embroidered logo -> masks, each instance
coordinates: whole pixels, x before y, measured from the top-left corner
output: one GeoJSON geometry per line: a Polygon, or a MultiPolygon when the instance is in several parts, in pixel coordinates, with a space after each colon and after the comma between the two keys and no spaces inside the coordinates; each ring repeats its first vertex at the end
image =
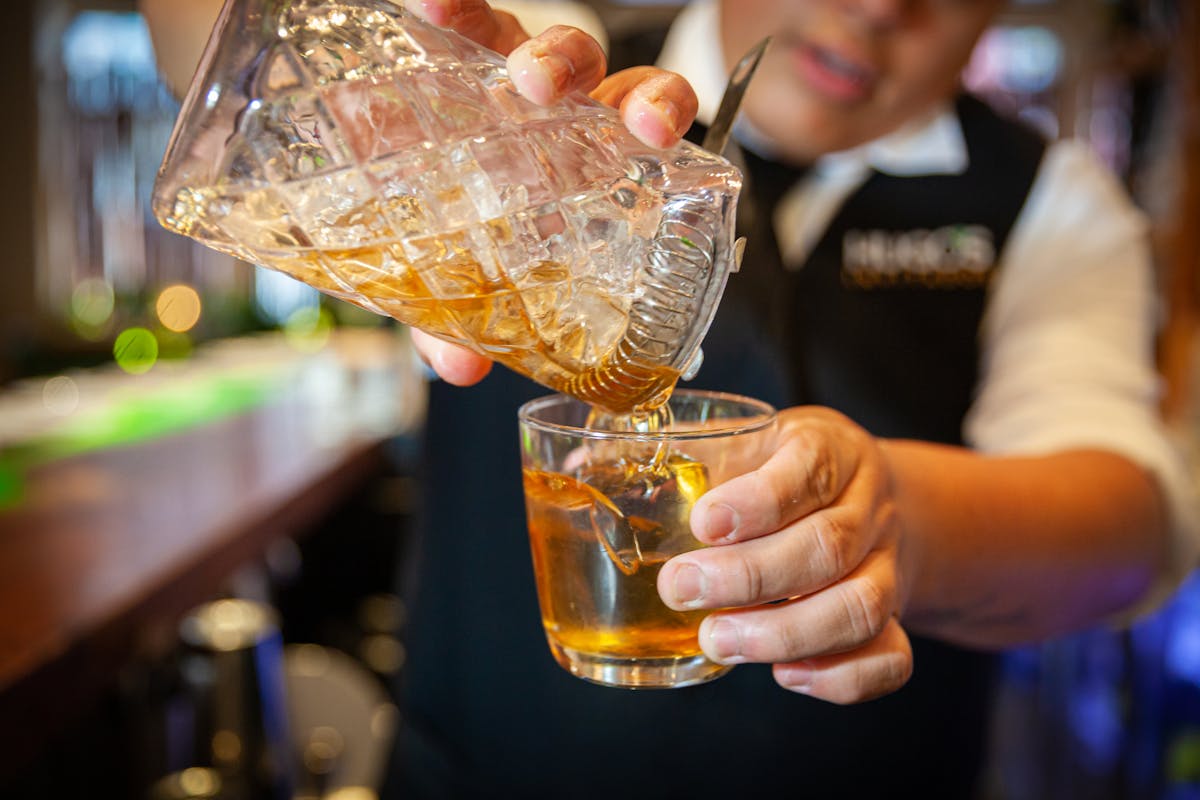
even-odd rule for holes
{"type": "Polygon", "coordinates": [[[995,261],[996,254],[991,230],[985,226],[960,224],[931,229],[919,229],[906,231],[870,230],[848,230],[843,237],[842,280],[845,285],[866,288],[905,286],[921,286],[929,288],[973,288],[985,285],[995,261]]]}

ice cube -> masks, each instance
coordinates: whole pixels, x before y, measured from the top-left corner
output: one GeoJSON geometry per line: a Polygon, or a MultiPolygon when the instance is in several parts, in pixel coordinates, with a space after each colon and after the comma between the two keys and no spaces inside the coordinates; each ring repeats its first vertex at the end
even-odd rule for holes
{"type": "Polygon", "coordinates": [[[432,140],[428,124],[418,112],[402,85],[385,80],[363,80],[332,84],[323,89],[322,95],[330,114],[350,149],[362,163],[398,154],[432,140]]]}
{"type": "Polygon", "coordinates": [[[667,461],[667,465],[675,480],[679,491],[690,507],[709,489],[709,479],[707,467],[704,463],[688,458],[680,454],[676,454],[667,461]]]}
{"type": "Polygon", "coordinates": [[[433,215],[426,209],[419,178],[437,162],[438,154],[417,150],[410,153],[370,165],[366,169],[366,174],[394,231],[401,236],[410,236],[433,230],[433,215]]]}
{"type": "Polygon", "coordinates": [[[558,311],[567,305],[571,292],[571,281],[569,272],[563,265],[552,262],[542,261],[531,265],[515,276],[514,282],[519,289],[529,318],[540,330],[556,324],[558,311]]]}
{"type": "Polygon", "coordinates": [[[625,574],[632,574],[644,566],[661,562],[672,555],[694,549],[700,545],[690,530],[690,511],[695,500],[707,487],[707,473],[703,464],[670,452],[665,443],[659,443],[653,454],[631,453],[621,448],[644,447],[645,443],[617,442],[608,441],[599,449],[604,454],[581,471],[581,478],[607,501],[604,508],[592,508],[592,527],[610,560],[625,574]]]}
{"type": "Polygon", "coordinates": [[[612,563],[623,575],[634,575],[641,566],[636,533],[616,507],[607,503],[598,503],[592,505],[589,511],[592,529],[597,541],[603,548],[612,563]]]}
{"type": "Polygon", "coordinates": [[[360,173],[354,170],[342,171],[283,186],[282,191],[296,218],[303,221],[304,231],[316,246],[337,249],[355,248],[393,240],[397,237],[389,226],[371,186],[360,173]]]}
{"type": "Polygon", "coordinates": [[[293,56],[288,47],[275,45],[270,49],[266,64],[259,76],[256,94],[261,97],[272,97],[284,92],[297,89],[302,85],[303,80],[292,64],[293,56]]]}
{"type": "Polygon", "coordinates": [[[525,274],[543,263],[551,263],[541,259],[532,259],[531,256],[540,238],[531,216],[524,211],[504,217],[488,220],[485,225],[503,270],[514,282],[521,283],[525,274]]]}
{"type": "Polygon", "coordinates": [[[320,100],[313,93],[301,91],[268,101],[254,101],[244,109],[240,125],[240,132],[250,144],[272,182],[282,183],[342,168],[354,162],[353,158],[320,100]]]}
{"type": "Polygon", "coordinates": [[[243,190],[232,187],[224,191],[214,192],[206,208],[208,218],[217,224],[224,235],[248,248],[256,250],[282,251],[311,246],[306,236],[298,227],[294,217],[281,197],[275,190],[268,187],[243,190]]]}
{"type": "Polygon", "coordinates": [[[572,291],[569,303],[559,310],[549,329],[543,332],[543,336],[556,336],[556,330],[569,332],[578,326],[582,326],[582,338],[577,344],[572,358],[582,364],[593,365],[610,352],[623,335],[628,320],[625,311],[619,304],[622,298],[612,295],[603,287],[592,281],[576,279],[572,285],[572,291]]]}
{"type": "Polygon", "coordinates": [[[501,213],[508,214],[524,210],[532,206],[541,206],[555,199],[545,168],[538,163],[528,142],[522,137],[509,134],[475,138],[468,143],[475,162],[486,176],[501,205],[501,213]]]}
{"type": "Polygon", "coordinates": [[[285,39],[291,44],[297,60],[308,73],[313,84],[319,86],[337,82],[351,81],[388,72],[391,67],[375,50],[372,32],[374,26],[381,24],[383,15],[361,8],[332,4],[320,9],[307,9],[302,13],[294,12],[285,39]]]}
{"type": "Polygon", "coordinates": [[[441,135],[439,141],[453,142],[468,137],[483,135],[495,129],[500,121],[491,104],[486,93],[472,72],[455,65],[447,65],[435,71],[417,71],[410,76],[410,85],[428,106],[431,120],[441,135]]]}
{"type": "Polygon", "coordinates": [[[384,8],[370,11],[364,20],[372,41],[383,62],[396,70],[405,70],[432,66],[435,62],[428,54],[429,49],[444,49],[447,40],[430,26],[419,26],[414,24],[411,16],[402,13],[400,17],[395,16],[396,8],[388,2],[384,8]],[[407,31],[400,20],[411,28],[407,31]],[[418,27],[426,29],[418,31],[418,27]]]}
{"type": "Polygon", "coordinates": [[[544,162],[550,165],[550,171],[557,190],[563,197],[577,194],[607,183],[613,177],[613,171],[607,159],[603,157],[604,149],[592,134],[588,126],[583,121],[567,123],[560,119],[547,123],[536,124],[525,134],[544,162]]]}
{"type": "Polygon", "coordinates": [[[489,175],[476,160],[469,144],[464,143],[451,148],[449,155],[449,161],[464,189],[467,196],[474,205],[476,219],[488,220],[501,216],[502,207],[495,176],[489,175]]]}

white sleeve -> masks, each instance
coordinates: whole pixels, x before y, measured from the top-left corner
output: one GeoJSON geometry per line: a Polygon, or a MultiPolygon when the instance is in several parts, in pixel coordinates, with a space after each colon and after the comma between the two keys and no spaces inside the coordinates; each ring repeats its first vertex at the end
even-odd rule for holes
{"type": "Polygon", "coordinates": [[[1042,454],[1080,447],[1103,448],[1122,454],[1149,471],[1159,483],[1171,513],[1172,549],[1171,573],[1134,609],[1139,614],[1159,604],[1193,567],[1200,552],[1200,527],[1194,483],[1158,412],[1160,379],[1154,367],[1153,348],[1159,307],[1146,223],[1115,179],[1081,143],[1060,142],[1049,147],[1031,193],[1006,246],[982,326],[982,367],[977,396],[965,423],[965,440],[979,451],[996,454],[1042,454]]]}

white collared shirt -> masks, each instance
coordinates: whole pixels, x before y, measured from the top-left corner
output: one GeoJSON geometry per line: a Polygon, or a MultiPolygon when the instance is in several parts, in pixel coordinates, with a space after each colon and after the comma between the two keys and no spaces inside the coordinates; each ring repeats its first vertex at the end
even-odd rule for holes
{"type": "MultiPolygon", "coordinates": [[[[1151,471],[1164,489],[1172,512],[1175,573],[1138,606],[1142,611],[1161,601],[1193,565],[1200,550],[1200,528],[1193,482],[1157,413],[1161,379],[1154,368],[1153,348],[1159,308],[1148,238],[1149,226],[1117,181],[1082,142],[1059,141],[1049,145],[1031,191],[1006,244],[991,288],[981,330],[981,378],[963,429],[966,443],[984,453],[1037,455],[1076,448],[1101,448],[1120,453],[1151,471]]],[[[827,155],[779,202],[773,218],[784,264],[798,269],[848,196],[875,170],[897,176],[961,174],[967,167],[968,152],[956,114],[947,106],[883,138],[848,151],[827,155]]],[[[680,13],[669,34],[658,64],[689,79],[700,98],[699,121],[710,123],[725,86],[716,0],[697,0],[680,13]]],[[[769,149],[769,142],[743,121],[734,130],[740,141],[754,150],[769,149]]]]}

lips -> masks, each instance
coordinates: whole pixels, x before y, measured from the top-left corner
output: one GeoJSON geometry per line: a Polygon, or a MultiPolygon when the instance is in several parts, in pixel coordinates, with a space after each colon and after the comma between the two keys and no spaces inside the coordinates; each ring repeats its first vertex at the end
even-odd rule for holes
{"type": "Polygon", "coordinates": [[[810,88],[832,100],[843,102],[853,102],[865,99],[870,93],[877,78],[877,71],[863,61],[833,49],[809,43],[798,43],[793,49],[793,58],[800,74],[810,88]]]}

